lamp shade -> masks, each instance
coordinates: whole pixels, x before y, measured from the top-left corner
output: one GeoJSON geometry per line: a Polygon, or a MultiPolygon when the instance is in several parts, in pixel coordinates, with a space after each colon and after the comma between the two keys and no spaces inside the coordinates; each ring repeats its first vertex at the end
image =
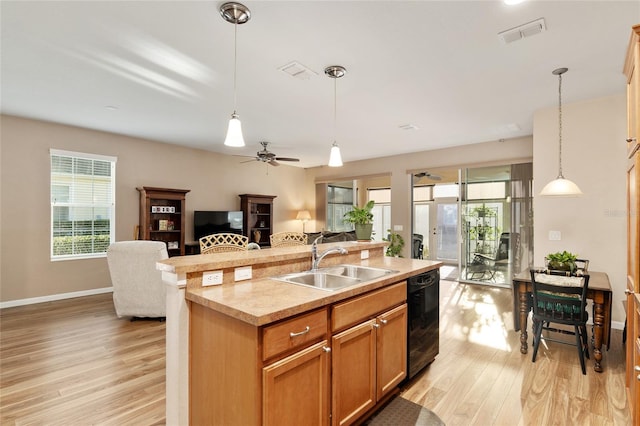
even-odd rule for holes
{"type": "Polygon", "coordinates": [[[540,193],[541,196],[556,197],[575,197],[583,195],[583,194],[579,187],[573,182],[560,176],[546,185],[545,186],[540,193]]]}
{"type": "Polygon", "coordinates": [[[334,142],[331,149],[330,153],[330,157],[329,161],[328,166],[333,167],[339,167],[343,166],[343,164],[339,147],[338,147],[337,143],[334,142]]]}
{"type": "Polygon", "coordinates": [[[298,211],[296,218],[298,220],[307,221],[311,219],[311,218],[310,214],[308,210],[300,210],[302,211],[298,211]]]}
{"type": "Polygon", "coordinates": [[[234,111],[229,122],[227,134],[224,143],[225,146],[236,147],[244,147],[245,143],[243,138],[241,126],[241,122],[238,115],[234,111]]]}

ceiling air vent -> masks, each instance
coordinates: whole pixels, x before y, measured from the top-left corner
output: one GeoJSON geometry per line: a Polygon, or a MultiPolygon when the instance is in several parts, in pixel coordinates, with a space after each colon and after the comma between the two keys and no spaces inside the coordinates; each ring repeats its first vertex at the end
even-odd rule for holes
{"type": "Polygon", "coordinates": [[[546,26],[544,18],[539,18],[539,19],[519,26],[514,28],[503,31],[497,34],[499,38],[504,44],[508,44],[540,33],[546,31],[546,26]]]}
{"type": "Polygon", "coordinates": [[[303,65],[299,63],[294,61],[283,66],[277,69],[295,78],[303,80],[307,80],[318,74],[303,65]]]}

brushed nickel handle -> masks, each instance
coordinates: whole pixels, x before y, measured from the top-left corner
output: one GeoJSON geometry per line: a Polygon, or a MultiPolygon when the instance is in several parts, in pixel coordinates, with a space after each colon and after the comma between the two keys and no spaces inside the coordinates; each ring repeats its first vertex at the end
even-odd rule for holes
{"type": "Polygon", "coordinates": [[[298,332],[290,332],[290,336],[291,338],[303,335],[310,332],[310,327],[308,326],[306,326],[305,330],[298,332]]]}
{"type": "Polygon", "coordinates": [[[625,289],[624,291],[625,295],[629,295],[634,294],[634,292],[629,290],[630,289],[625,289]]]}
{"type": "Polygon", "coordinates": [[[640,372],[640,366],[636,365],[635,367],[634,365],[634,371],[639,372],[640,372]]]}
{"type": "Polygon", "coordinates": [[[388,322],[388,320],[384,319],[380,319],[380,323],[383,323],[381,324],[386,325],[388,322]]]}
{"type": "Polygon", "coordinates": [[[372,326],[375,328],[379,328],[380,326],[381,325],[377,323],[373,323],[372,326]]]}
{"type": "Polygon", "coordinates": [[[634,137],[630,138],[628,138],[627,137],[626,142],[630,143],[636,141],[636,138],[634,137]]]}
{"type": "Polygon", "coordinates": [[[323,347],[322,350],[327,353],[330,353],[331,352],[331,348],[329,347],[323,347]]]}

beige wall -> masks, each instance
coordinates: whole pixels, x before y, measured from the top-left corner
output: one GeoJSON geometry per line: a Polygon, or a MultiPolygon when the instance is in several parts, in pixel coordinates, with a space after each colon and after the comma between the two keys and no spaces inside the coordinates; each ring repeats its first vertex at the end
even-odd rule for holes
{"type": "MultiPolygon", "coordinates": [[[[581,197],[552,199],[535,196],[534,201],[534,264],[542,265],[545,254],[565,250],[570,251],[590,260],[590,269],[607,273],[611,282],[614,294],[613,309],[613,320],[623,322],[625,315],[622,308],[626,275],[626,183],[625,179],[626,161],[626,96],[622,95],[602,98],[563,106],[563,175],[577,184],[585,194],[581,197]],[[549,241],[548,236],[550,230],[561,231],[561,241],[549,241]]],[[[537,111],[534,115],[534,155],[533,170],[535,185],[535,193],[539,193],[543,186],[558,175],[558,114],[557,107],[537,111]]]]}
{"type": "Polygon", "coordinates": [[[118,159],[116,173],[116,240],[132,239],[134,226],[138,223],[138,186],[149,186],[191,189],[187,196],[186,239],[193,240],[193,210],[216,210],[239,209],[239,194],[250,193],[277,195],[274,204],[274,231],[301,230],[301,223],[295,220],[296,213],[310,196],[305,193],[305,170],[289,166],[271,167],[257,162],[240,164],[245,159],[101,132],[9,116],[1,116],[0,135],[1,186],[0,191],[0,301],[10,301],[111,287],[105,258],[82,260],[50,262],[49,148],[114,156],[118,159]]]}
{"type": "MultiPolygon", "coordinates": [[[[408,240],[411,224],[409,172],[444,167],[465,167],[534,161],[534,175],[537,191],[557,174],[557,107],[536,112],[534,119],[534,137],[526,137],[347,163],[341,168],[318,167],[307,170],[284,166],[270,168],[268,176],[263,164],[241,164],[232,157],[143,140],[2,115],[0,142],[1,179],[0,200],[0,300],[4,301],[109,287],[110,283],[105,259],[59,262],[49,262],[49,148],[63,149],[117,156],[117,240],[129,239],[138,218],[138,194],[134,187],[144,185],[192,189],[187,196],[187,210],[238,208],[238,194],[247,192],[276,195],[275,231],[302,229],[294,214],[301,208],[316,211],[315,183],[389,175],[392,192],[392,225],[403,225],[403,237],[408,240]]],[[[579,184],[586,196],[576,199],[535,199],[535,264],[541,264],[545,253],[566,249],[591,259],[591,269],[608,272],[614,290],[614,321],[625,321],[620,302],[623,298],[626,230],[625,225],[625,98],[621,95],[564,106],[564,150],[563,163],[565,175],[579,184]],[[562,231],[562,240],[554,243],[547,238],[549,230],[562,231]]],[[[192,217],[188,216],[187,240],[192,238],[192,217]]],[[[313,219],[305,225],[308,232],[319,229],[313,219]]]]}

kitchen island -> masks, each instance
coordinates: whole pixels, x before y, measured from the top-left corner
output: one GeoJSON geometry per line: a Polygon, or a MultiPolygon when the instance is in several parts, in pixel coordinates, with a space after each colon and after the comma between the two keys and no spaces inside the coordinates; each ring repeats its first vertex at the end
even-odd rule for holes
{"type": "Polygon", "coordinates": [[[442,263],[423,260],[384,257],[386,243],[366,242],[346,242],[318,245],[319,252],[338,246],[348,250],[347,255],[333,254],[323,259],[321,267],[346,264],[388,269],[393,271],[380,278],[332,291],[318,289],[270,279],[277,275],[308,270],[311,266],[311,246],[305,246],[171,258],[157,264],[168,287],[167,306],[167,424],[283,424],[309,418],[309,412],[316,412],[313,423],[329,424],[329,412],[333,423],[352,423],[383,401],[406,375],[406,278],[438,268],[442,263]],[[348,386],[361,378],[358,368],[369,368],[371,388],[361,404],[348,386]],[[214,272],[223,285],[203,286],[203,273],[214,272]]]}

